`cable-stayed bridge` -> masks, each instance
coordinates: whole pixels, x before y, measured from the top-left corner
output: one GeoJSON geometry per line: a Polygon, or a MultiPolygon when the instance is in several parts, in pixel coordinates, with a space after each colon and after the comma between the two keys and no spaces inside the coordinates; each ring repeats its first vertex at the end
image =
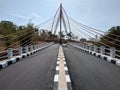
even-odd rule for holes
{"type": "MultiPolygon", "coordinates": [[[[99,41],[100,38],[106,34],[106,32],[84,25],[70,17],[67,13],[63,7],[61,3],[54,16],[39,25],[35,25],[41,29],[42,30],[49,30],[51,36],[54,35],[59,35],[59,43],[50,42],[48,43],[31,45],[30,42],[31,42],[28,38],[34,34],[32,31],[29,31],[27,36],[23,38],[21,38],[22,43],[19,47],[15,48],[11,48],[9,47],[14,47],[18,41],[10,45],[6,48],[0,51],[0,70],[1,68],[0,75],[1,79],[0,80],[0,90],[119,90],[120,88],[120,84],[119,86],[120,80],[119,81],[120,75],[120,51],[116,49],[109,44],[104,43],[99,41]],[[73,35],[77,35],[80,38],[82,38],[86,40],[93,39],[92,42],[71,42],[73,38],[73,35]],[[63,43],[64,37],[63,39],[63,34],[65,34],[68,41],[67,43],[63,43]]],[[[111,36],[117,37],[116,38],[108,37],[110,36],[105,36],[105,37],[110,39],[110,41],[106,40],[108,39],[103,39],[104,41],[112,44],[118,47],[120,46],[120,42],[117,38],[119,38],[120,36],[115,34],[111,34],[111,36]]],[[[19,36],[21,37],[25,34],[23,33],[24,34],[19,36]]],[[[32,38],[33,41],[36,38],[32,38]]],[[[15,40],[16,38],[12,39],[15,40]]]]}

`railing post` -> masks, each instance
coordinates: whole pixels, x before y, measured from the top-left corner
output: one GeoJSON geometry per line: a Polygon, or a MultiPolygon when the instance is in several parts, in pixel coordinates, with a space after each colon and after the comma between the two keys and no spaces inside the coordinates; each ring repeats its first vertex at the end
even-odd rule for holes
{"type": "Polygon", "coordinates": [[[30,51],[33,51],[33,45],[30,46],[30,51]]]}
{"type": "Polygon", "coordinates": [[[95,44],[94,48],[94,52],[97,52],[97,46],[95,44]]]}
{"type": "Polygon", "coordinates": [[[13,49],[12,48],[8,48],[7,55],[7,56],[10,60],[13,56],[13,49]]]}
{"type": "Polygon", "coordinates": [[[88,45],[86,43],[85,47],[86,51],[88,49],[88,45]]]}
{"type": "Polygon", "coordinates": [[[39,44],[36,45],[37,49],[39,48],[38,45],[39,44]]]}
{"type": "Polygon", "coordinates": [[[22,55],[22,47],[19,47],[18,52],[19,55],[22,55]]]}
{"type": "Polygon", "coordinates": [[[86,46],[85,45],[84,43],[83,46],[84,50],[86,46]]]}
{"type": "Polygon", "coordinates": [[[39,47],[40,49],[40,45],[39,43],[39,47]]]}
{"type": "Polygon", "coordinates": [[[35,45],[33,45],[33,50],[35,50],[35,45]]]}
{"type": "Polygon", "coordinates": [[[89,50],[89,45],[87,45],[87,50],[89,50]]]}
{"type": "Polygon", "coordinates": [[[34,50],[36,50],[36,45],[34,45],[34,50]]]}
{"type": "Polygon", "coordinates": [[[81,44],[81,47],[84,48],[84,44],[81,44]]]}
{"type": "Polygon", "coordinates": [[[105,55],[105,47],[103,46],[101,46],[101,55],[105,55]]]}
{"type": "Polygon", "coordinates": [[[37,45],[35,45],[35,50],[37,50],[37,45]]]}
{"type": "Polygon", "coordinates": [[[92,46],[90,44],[89,49],[91,52],[92,50],[92,46]]]}
{"type": "Polygon", "coordinates": [[[112,47],[110,49],[110,56],[111,58],[115,58],[115,49],[116,48],[112,47]]]}
{"type": "Polygon", "coordinates": [[[25,53],[28,53],[28,46],[26,46],[25,49],[25,53]]]}

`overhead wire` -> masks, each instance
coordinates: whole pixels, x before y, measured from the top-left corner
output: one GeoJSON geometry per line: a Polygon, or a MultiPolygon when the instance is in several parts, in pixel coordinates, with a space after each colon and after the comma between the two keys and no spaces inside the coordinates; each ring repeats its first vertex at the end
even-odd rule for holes
{"type": "MultiPolygon", "coordinates": [[[[85,27],[81,28],[87,31],[87,32],[91,33],[90,31],[93,31],[95,33],[99,34],[100,36],[104,36],[104,35],[101,34],[97,32],[90,29],[89,29],[85,27]]],[[[116,44],[116,43],[109,41],[104,38],[105,41],[109,42],[115,45],[120,46],[119,44],[116,44]]],[[[106,37],[108,38],[120,42],[119,40],[113,39],[114,38],[108,37],[108,36],[105,36],[106,37]]],[[[82,26],[80,25],[80,29],[82,26]]],[[[93,33],[92,33],[93,34],[93,33]]]]}
{"type": "Polygon", "coordinates": [[[67,26],[65,22],[64,16],[62,17],[63,19],[63,25],[67,36],[68,33],[67,28],[67,26]]]}
{"type": "MultiPolygon", "coordinates": [[[[78,24],[91,30],[98,31],[100,34],[100,32],[104,34],[107,32],[100,30],[99,30],[85,25],[80,23],[79,22],[75,20],[70,17],[69,16],[70,19],[78,23],[78,24]]],[[[120,36],[115,34],[109,33],[111,35],[118,37],[120,37],[120,36]]]]}
{"type": "Polygon", "coordinates": [[[64,8],[65,7],[62,7],[67,19],[68,23],[69,27],[68,25],[69,29],[69,32],[71,32],[71,27],[70,23],[69,18],[64,8]]]}
{"type": "MultiPolygon", "coordinates": [[[[28,38],[32,36],[34,36],[34,33],[31,34],[29,35],[24,38],[21,39],[22,39],[8,46],[0,51],[4,51],[7,50],[9,47],[15,46],[18,43],[24,40],[26,40],[26,41],[18,45],[20,46],[29,41],[30,39],[27,39],[28,38]],[[26,39],[27,39],[27,40],[26,39]]],[[[4,54],[0,54],[0,56],[4,55],[4,54]]],[[[32,39],[34,39],[32,38],[32,39]]]]}
{"type": "Polygon", "coordinates": [[[61,7],[59,7],[56,12],[54,16],[53,22],[52,22],[51,33],[53,31],[53,27],[55,19],[60,8],[61,7]]]}
{"type": "Polygon", "coordinates": [[[54,36],[56,34],[59,22],[60,21],[59,14],[58,15],[56,18],[57,18],[56,24],[54,30],[54,36]]]}
{"type": "Polygon", "coordinates": [[[35,26],[36,27],[38,28],[42,26],[46,23],[47,23],[53,19],[53,17],[52,17],[47,20],[35,26]]]}
{"type": "Polygon", "coordinates": [[[90,36],[91,38],[91,36],[83,32],[78,31],[79,28],[78,28],[74,25],[71,23],[71,28],[72,26],[76,29],[74,30],[78,32],[81,34],[86,37],[87,37],[87,40],[90,36]]]}

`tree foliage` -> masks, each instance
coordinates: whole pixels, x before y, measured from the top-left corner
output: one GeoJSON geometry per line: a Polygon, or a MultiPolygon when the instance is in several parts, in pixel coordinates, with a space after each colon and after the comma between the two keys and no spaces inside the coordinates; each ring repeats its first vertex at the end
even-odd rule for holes
{"type": "Polygon", "coordinates": [[[9,47],[13,47],[17,45],[18,46],[23,46],[32,44],[36,43],[38,34],[38,28],[34,27],[34,25],[30,23],[25,26],[18,26],[13,23],[14,22],[6,21],[1,21],[0,24],[0,43],[1,41],[0,46],[1,47],[3,46],[8,48],[9,47]]]}
{"type": "Polygon", "coordinates": [[[102,38],[101,36],[100,42],[101,42],[108,45],[112,47],[119,48],[120,50],[119,44],[120,46],[120,26],[115,26],[117,27],[112,27],[112,28],[108,30],[107,34],[105,34],[102,38]],[[113,41],[113,39],[114,39],[114,40],[113,41]]]}

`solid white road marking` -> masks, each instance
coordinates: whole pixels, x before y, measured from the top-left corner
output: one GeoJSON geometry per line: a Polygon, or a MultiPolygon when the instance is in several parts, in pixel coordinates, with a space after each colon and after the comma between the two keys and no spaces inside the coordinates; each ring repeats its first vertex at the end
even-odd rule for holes
{"type": "Polygon", "coordinates": [[[62,59],[65,60],[65,58],[62,59]]]}
{"type": "Polygon", "coordinates": [[[63,68],[65,69],[63,70],[68,71],[68,68],[66,67],[63,68]]]}
{"type": "Polygon", "coordinates": [[[54,82],[58,82],[59,76],[57,75],[55,75],[54,80],[54,82]]]}
{"type": "Polygon", "coordinates": [[[57,64],[59,64],[59,61],[57,61],[57,64]]]}
{"type": "Polygon", "coordinates": [[[69,75],[66,75],[66,82],[71,82],[70,77],[69,75]]]}
{"type": "Polygon", "coordinates": [[[64,63],[65,64],[66,64],[65,60],[64,63]]]}
{"type": "Polygon", "coordinates": [[[58,67],[57,65],[56,70],[59,70],[59,66],[58,67]]]}
{"type": "Polygon", "coordinates": [[[57,60],[60,60],[60,58],[57,58],[57,60]]]}

